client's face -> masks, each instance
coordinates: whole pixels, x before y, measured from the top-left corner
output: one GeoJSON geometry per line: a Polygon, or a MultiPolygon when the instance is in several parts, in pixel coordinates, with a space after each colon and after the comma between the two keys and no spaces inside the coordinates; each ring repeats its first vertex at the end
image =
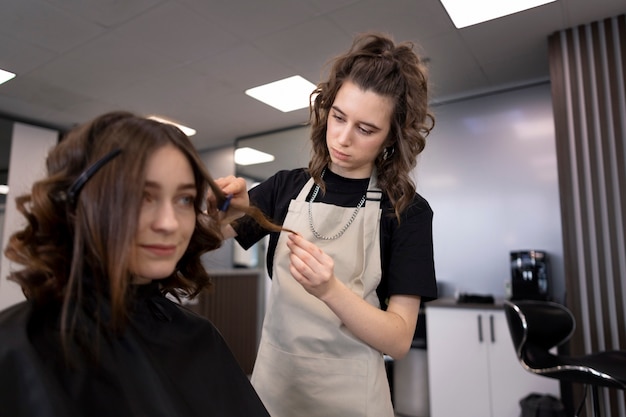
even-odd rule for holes
{"type": "Polygon", "coordinates": [[[196,214],[194,208],[194,200],[196,196],[196,186],[191,166],[184,154],[173,146],[168,145],[159,149],[147,160],[146,179],[143,202],[140,212],[136,237],[131,249],[130,268],[135,277],[134,283],[144,284],[156,279],[161,279],[171,275],[188,246],[195,227],[196,214]]]}

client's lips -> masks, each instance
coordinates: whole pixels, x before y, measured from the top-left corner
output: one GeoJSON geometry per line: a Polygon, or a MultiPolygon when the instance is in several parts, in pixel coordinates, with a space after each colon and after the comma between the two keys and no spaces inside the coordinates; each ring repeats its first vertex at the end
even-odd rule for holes
{"type": "Polygon", "coordinates": [[[151,253],[158,256],[169,256],[175,253],[176,247],[175,245],[167,245],[156,244],[152,245],[141,245],[142,248],[151,253]]]}

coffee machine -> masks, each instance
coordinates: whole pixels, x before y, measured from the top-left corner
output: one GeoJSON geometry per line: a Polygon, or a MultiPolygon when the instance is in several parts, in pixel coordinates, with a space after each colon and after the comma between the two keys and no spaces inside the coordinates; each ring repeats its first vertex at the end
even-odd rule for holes
{"type": "Polygon", "coordinates": [[[551,300],[551,280],[549,268],[548,256],[546,252],[537,250],[526,250],[522,251],[514,251],[510,252],[511,275],[511,300],[551,300]]]}

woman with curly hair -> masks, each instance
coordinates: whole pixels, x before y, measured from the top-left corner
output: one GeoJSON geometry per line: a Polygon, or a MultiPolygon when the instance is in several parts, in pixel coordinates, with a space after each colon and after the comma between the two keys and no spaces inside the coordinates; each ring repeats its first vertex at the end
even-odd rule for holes
{"type": "MultiPolygon", "coordinates": [[[[297,233],[279,233],[267,230],[243,215],[224,230],[225,236],[234,236],[245,249],[269,233],[268,265],[272,286],[252,382],[272,417],[308,416],[390,417],[394,415],[384,363],[384,354],[400,359],[409,351],[414,335],[421,301],[437,298],[433,256],[432,225],[433,212],[425,199],[416,193],[410,174],[434,124],[428,105],[427,75],[423,63],[409,43],[395,43],[389,36],[373,33],[358,35],[349,51],[334,59],[327,79],[312,94],[311,123],[312,156],[308,168],[279,172],[248,192],[250,201],[277,223],[297,233]]],[[[246,193],[243,187],[235,188],[231,177],[215,181],[238,196],[246,193]]]]}
{"type": "Polygon", "coordinates": [[[201,264],[200,255],[221,245],[220,221],[229,219],[217,209],[226,202],[247,211],[247,196],[228,199],[212,180],[187,136],[175,127],[124,112],[112,112],[74,129],[48,153],[46,177],[33,185],[31,193],[17,198],[18,209],[27,219],[26,227],[12,235],[5,251],[6,257],[24,268],[11,273],[9,278],[21,285],[27,300],[0,312],[0,414],[15,417],[60,416],[269,416],[223,339],[213,325],[165,296],[193,297],[210,284],[210,277],[201,264]],[[215,198],[205,199],[210,188],[215,198]]]}

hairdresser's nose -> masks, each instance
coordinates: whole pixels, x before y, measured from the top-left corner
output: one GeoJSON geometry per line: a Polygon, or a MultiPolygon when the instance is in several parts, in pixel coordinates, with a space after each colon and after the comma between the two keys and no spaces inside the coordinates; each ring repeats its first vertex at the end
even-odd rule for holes
{"type": "Polygon", "coordinates": [[[152,224],[153,229],[158,231],[165,232],[169,232],[174,231],[178,227],[179,223],[176,211],[174,206],[172,202],[168,201],[164,201],[159,203],[157,210],[155,210],[155,214],[153,219],[152,224]]]}
{"type": "Polygon", "coordinates": [[[336,135],[336,139],[338,144],[342,146],[348,146],[351,144],[352,136],[352,131],[353,127],[348,123],[347,123],[337,128],[336,135]]]}

